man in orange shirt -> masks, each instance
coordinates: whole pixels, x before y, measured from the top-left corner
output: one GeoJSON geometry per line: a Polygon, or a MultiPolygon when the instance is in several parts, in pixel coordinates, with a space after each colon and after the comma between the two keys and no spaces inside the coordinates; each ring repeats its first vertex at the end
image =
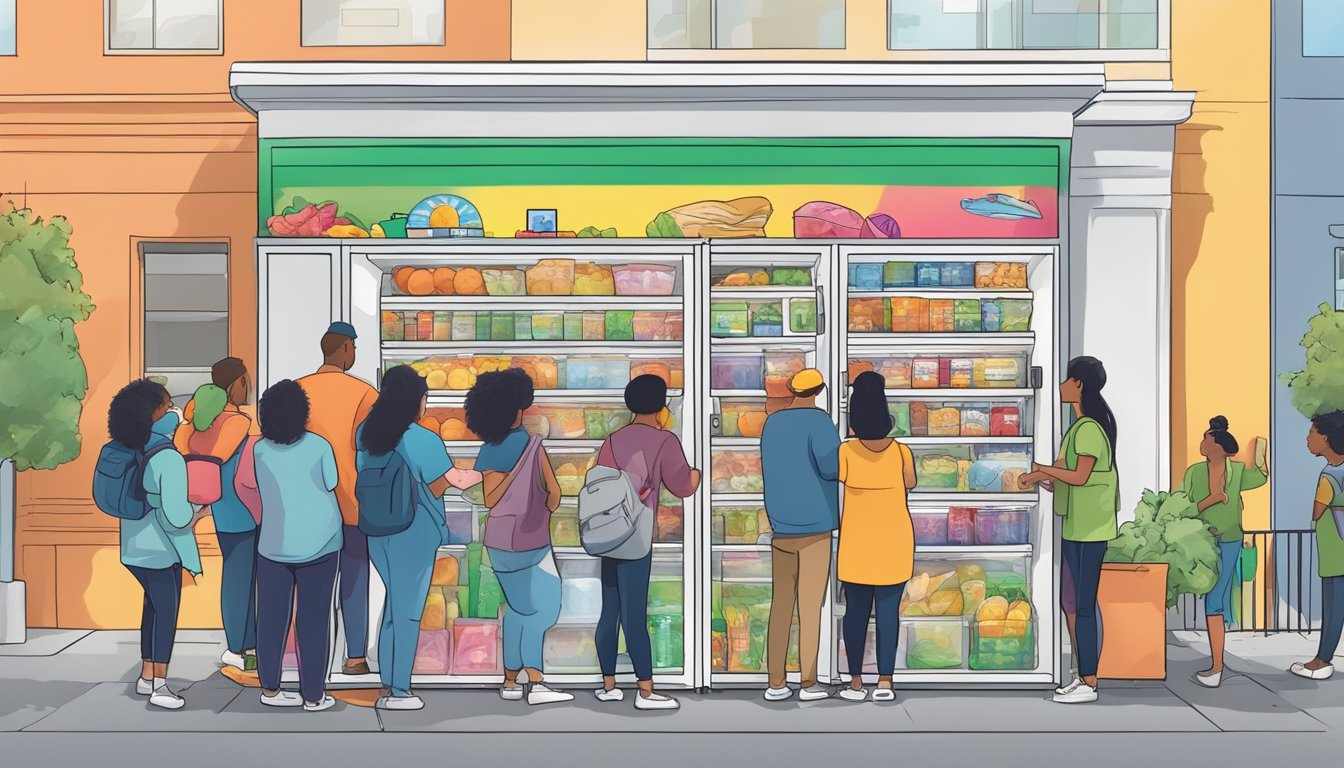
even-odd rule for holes
{"type": "Polygon", "coordinates": [[[358,510],[355,495],[356,467],[356,431],[368,414],[377,397],[377,392],[370,384],[347,373],[356,360],[355,329],[346,322],[333,322],[321,340],[324,363],[315,373],[297,380],[310,400],[309,430],[327,440],[335,453],[338,475],[336,494],[343,520],[344,541],[339,560],[339,587],[340,607],[346,642],[346,661],[342,670],[349,676],[370,673],[366,658],[369,615],[368,596],[370,563],[366,536],[358,529],[358,510]]]}

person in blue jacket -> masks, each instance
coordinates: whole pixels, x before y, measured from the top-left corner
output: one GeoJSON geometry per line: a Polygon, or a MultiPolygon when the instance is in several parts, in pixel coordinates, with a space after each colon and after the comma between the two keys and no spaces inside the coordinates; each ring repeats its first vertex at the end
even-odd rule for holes
{"type": "Polygon", "coordinates": [[[182,708],[186,703],[165,681],[173,648],[180,606],[184,570],[195,576],[203,571],[193,529],[199,517],[188,501],[186,468],[183,456],[171,447],[171,438],[181,419],[172,409],[171,396],[161,384],[142,378],[127,385],[114,396],[108,412],[108,433],[113,440],[129,448],[146,452],[163,442],[170,446],[154,453],[144,468],[143,486],[150,511],[143,519],[120,519],[120,560],[144,589],[141,629],[141,672],[136,683],[136,694],[147,696],[152,706],[173,710],[182,708]]]}
{"type": "Polygon", "coordinates": [[[442,497],[449,486],[467,487],[479,481],[478,474],[456,471],[440,437],[416,422],[424,416],[428,390],[425,379],[409,366],[397,366],[384,373],[381,391],[356,436],[358,471],[371,465],[382,466],[389,454],[396,452],[406,464],[415,483],[414,512],[410,526],[398,534],[368,537],[370,558],[386,588],[378,645],[379,676],[388,693],[377,700],[375,707],[387,710],[419,710],[425,705],[410,687],[422,616],[438,548],[449,540],[442,497]]]}

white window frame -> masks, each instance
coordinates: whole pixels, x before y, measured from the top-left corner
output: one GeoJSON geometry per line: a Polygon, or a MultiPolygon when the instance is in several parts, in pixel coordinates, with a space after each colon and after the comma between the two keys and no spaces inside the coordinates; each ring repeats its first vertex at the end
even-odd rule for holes
{"type": "Polygon", "coordinates": [[[0,58],[8,58],[18,56],[18,13],[17,0],[0,0],[0,2],[7,3],[13,10],[13,52],[5,54],[0,54],[0,58]]]}
{"type": "MultiPolygon", "coordinates": [[[[224,239],[203,241],[159,240],[142,240],[137,243],[139,278],[140,284],[138,308],[138,320],[141,375],[146,377],[151,376],[191,375],[208,380],[211,372],[211,365],[197,366],[148,366],[149,351],[146,347],[147,328],[151,312],[173,313],[178,312],[188,315],[207,315],[215,317],[199,319],[225,319],[226,329],[224,356],[232,353],[232,308],[229,299],[231,279],[229,255],[231,243],[224,239]],[[149,256],[170,258],[177,256],[204,255],[222,255],[224,262],[223,276],[225,288],[225,309],[196,312],[188,310],[150,310],[147,282],[149,256]]],[[[186,396],[180,392],[177,397],[186,396]]]]}
{"type": "MultiPolygon", "coordinates": [[[[803,51],[819,55],[847,50],[849,43],[847,25],[844,29],[844,40],[842,46],[821,48],[768,48],[762,47],[740,48],[720,48],[718,42],[718,8],[719,0],[710,0],[709,25],[710,48],[648,48],[649,31],[647,14],[648,4],[645,0],[646,17],[645,24],[645,42],[652,61],[657,58],[656,54],[664,55],[691,52],[702,52],[736,54],[740,55],[755,52],[784,51],[803,51]]],[[[842,0],[846,26],[848,18],[848,5],[851,0],[842,0]]]]}
{"type": "Polygon", "coordinates": [[[1344,246],[1337,246],[1331,249],[1334,257],[1334,272],[1335,276],[1334,299],[1334,306],[1336,310],[1344,310],[1344,246]]]}
{"type": "MultiPolygon", "coordinates": [[[[300,48],[335,48],[339,49],[360,48],[442,48],[448,45],[446,29],[444,31],[444,38],[442,42],[408,43],[310,43],[304,38],[303,13],[303,0],[299,0],[300,11],[299,37],[300,48]]],[[[450,23],[446,0],[438,0],[443,7],[443,16],[445,24],[450,23]]]]}
{"type": "Polygon", "coordinates": [[[185,56],[223,56],[225,42],[224,5],[223,0],[216,0],[219,31],[217,48],[211,49],[163,49],[157,48],[143,49],[132,49],[112,48],[111,43],[112,17],[111,0],[104,0],[104,31],[103,35],[104,55],[113,56],[149,56],[162,55],[185,56]]]}

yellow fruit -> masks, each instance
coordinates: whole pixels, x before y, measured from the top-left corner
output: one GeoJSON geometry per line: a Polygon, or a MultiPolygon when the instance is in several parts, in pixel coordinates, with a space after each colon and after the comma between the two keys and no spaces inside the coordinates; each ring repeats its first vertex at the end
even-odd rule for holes
{"type": "Polygon", "coordinates": [[[460,226],[460,216],[456,209],[448,205],[440,205],[433,210],[430,217],[429,222],[431,228],[456,228],[460,226]]]}
{"type": "Polygon", "coordinates": [[[931,615],[950,616],[961,615],[963,604],[962,594],[956,589],[943,589],[933,593],[927,600],[931,615]]]}
{"type": "Polygon", "coordinates": [[[429,389],[434,390],[441,390],[445,388],[449,380],[449,376],[441,370],[432,370],[426,376],[426,382],[429,389]]]}
{"type": "Polygon", "coordinates": [[[474,386],[477,377],[471,372],[460,368],[453,371],[446,376],[447,387],[452,390],[467,390],[474,386]]]}
{"type": "Polygon", "coordinates": [[[931,577],[929,589],[930,593],[936,592],[942,590],[955,590],[959,589],[960,582],[955,571],[949,571],[931,577]]]}
{"type": "Polygon", "coordinates": [[[982,621],[993,621],[1006,619],[1009,608],[1008,602],[1004,597],[995,596],[987,599],[980,605],[976,613],[977,620],[982,621]]]}
{"type": "Polygon", "coordinates": [[[984,581],[963,581],[960,587],[963,599],[963,614],[970,614],[974,613],[976,609],[984,600],[986,596],[986,585],[984,581]]]}
{"type": "Polygon", "coordinates": [[[416,269],[411,274],[407,282],[408,286],[408,291],[411,295],[418,296],[426,296],[433,293],[435,286],[433,273],[426,269],[416,269]]]}
{"type": "Polygon", "coordinates": [[[978,632],[981,637],[986,638],[999,638],[1004,637],[1005,633],[1004,622],[997,620],[982,620],[978,625],[978,632]]]}
{"type": "Polygon", "coordinates": [[[974,581],[987,581],[987,576],[982,566],[975,563],[971,563],[958,566],[956,570],[957,575],[961,582],[974,581]]]}
{"type": "Polygon", "coordinates": [[[375,223],[371,226],[370,233],[371,237],[378,238],[382,238],[386,237],[385,231],[383,229],[380,224],[375,223]]]}
{"type": "Polygon", "coordinates": [[[1030,620],[1032,616],[1032,609],[1029,603],[1019,600],[1011,604],[1007,613],[1006,618],[1011,621],[1026,622],[1030,620]]]}
{"type": "Polygon", "coordinates": [[[763,271],[757,271],[751,275],[750,281],[752,286],[769,286],[769,275],[763,271]]]}
{"type": "Polygon", "coordinates": [[[909,581],[906,588],[905,593],[910,597],[911,601],[922,601],[927,595],[929,590],[930,580],[930,576],[926,573],[920,573],[913,576],[909,581]]]}

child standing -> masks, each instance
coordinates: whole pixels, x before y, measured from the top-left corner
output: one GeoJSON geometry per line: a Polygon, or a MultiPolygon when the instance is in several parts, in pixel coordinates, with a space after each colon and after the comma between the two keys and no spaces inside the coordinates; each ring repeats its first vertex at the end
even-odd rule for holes
{"type": "Polygon", "coordinates": [[[1326,459],[1327,465],[1322,471],[1315,496],[1313,516],[1318,554],[1319,572],[1322,583],[1322,630],[1317,657],[1305,663],[1294,663],[1289,671],[1298,676],[1314,680],[1326,680],[1334,674],[1333,660],[1344,626],[1344,543],[1333,511],[1344,506],[1344,412],[1336,411],[1313,418],[1307,439],[1308,450],[1314,455],[1326,459]]]}

